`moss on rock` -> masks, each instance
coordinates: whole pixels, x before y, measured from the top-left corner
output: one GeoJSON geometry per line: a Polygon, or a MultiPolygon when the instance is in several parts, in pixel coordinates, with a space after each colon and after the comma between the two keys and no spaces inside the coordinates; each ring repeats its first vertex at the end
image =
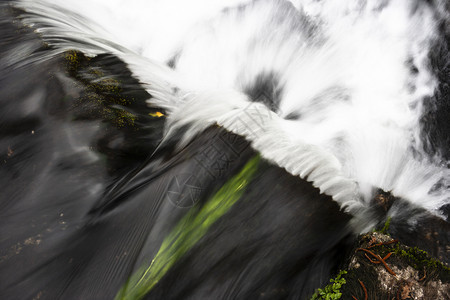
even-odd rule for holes
{"type": "Polygon", "coordinates": [[[348,273],[344,270],[341,270],[334,279],[330,279],[330,284],[326,286],[322,289],[317,289],[315,293],[312,295],[311,300],[317,300],[321,299],[326,300],[331,300],[340,299],[342,295],[340,291],[341,288],[346,282],[345,278],[341,277],[348,273]]]}
{"type": "Polygon", "coordinates": [[[371,232],[360,237],[345,268],[347,272],[343,277],[347,283],[341,288],[342,299],[383,299],[450,299],[450,268],[422,250],[415,247],[408,247],[393,239],[388,235],[378,232],[371,232]]]}
{"type": "Polygon", "coordinates": [[[100,118],[118,127],[125,127],[123,126],[133,127],[139,116],[132,111],[129,107],[136,101],[133,97],[128,96],[125,92],[124,84],[121,79],[114,75],[108,73],[104,66],[97,66],[94,59],[89,57],[78,51],[68,51],[63,54],[66,64],[66,69],[70,76],[76,79],[79,86],[83,87],[84,93],[75,101],[74,106],[77,108],[82,108],[83,113],[81,115],[81,119],[100,118]]]}

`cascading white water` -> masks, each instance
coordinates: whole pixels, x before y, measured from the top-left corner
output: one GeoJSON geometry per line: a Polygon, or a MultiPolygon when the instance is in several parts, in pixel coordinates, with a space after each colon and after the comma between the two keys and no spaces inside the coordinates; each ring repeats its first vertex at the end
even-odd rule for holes
{"type": "MultiPolygon", "coordinates": [[[[111,36],[101,36],[162,64],[176,59],[176,72],[161,70],[164,80],[182,89],[175,95],[164,94],[167,89],[152,86],[155,68],[147,69],[145,64],[137,62],[136,55],[117,50],[144,84],[148,84],[151,93],[162,93],[158,104],[170,110],[169,123],[174,127],[189,123],[192,127],[186,135],[187,140],[210,124],[217,123],[234,132],[245,135],[263,156],[285,168],[291,173],[306,178],[323,191],[330,194],[343,206],[358,207],[371,200],[373,187],[379,187],[434,212],[443,205],[450,202],[450,192],[443,183],[441,190],[434,188],[438,182],[447,182],[450,178],[449,169],[441,166],[440,158],[428,157],[424,152],[419,124],[424,101],[435,92],[436,81],[430,70],[427,56],[437,29],[435,12],[426,4],[408,0],[374,1],[305,1],[200,1],[68,1],[47,1],[72,9],[96,21],[109,32],[111,36]],[[249,99],[241,93],[253,85],[258,76],[271,74],[275,77],[274,88],[280,90],[279,105],[275,112],[265,113],[263,122],[248,119],[244,126],[237,124],[261,105],[249,107],[249,99]],[[296,119],[286,118],[296,114],[296,119]],[[258,130],[264,134],[253,135],[258,130]]],[[[20,1],[19,6],[32,11],[33,1],[20,1]]]]}

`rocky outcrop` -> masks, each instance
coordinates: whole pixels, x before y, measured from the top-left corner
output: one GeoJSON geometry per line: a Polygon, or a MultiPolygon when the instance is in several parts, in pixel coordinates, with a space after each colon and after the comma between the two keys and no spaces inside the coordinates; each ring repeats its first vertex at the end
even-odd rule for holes
{"type": "Polygon", "coordinates": [[[372,232],[361,236],[349,255],[348,264],[340,273],[337,278],[333,279],[330,285],[317,291],[312,299],[403,299],[450,299],[450,267],[433,258],[426,252],[416,247],[409,247],[388,235],[378,232],[372,232]]]}

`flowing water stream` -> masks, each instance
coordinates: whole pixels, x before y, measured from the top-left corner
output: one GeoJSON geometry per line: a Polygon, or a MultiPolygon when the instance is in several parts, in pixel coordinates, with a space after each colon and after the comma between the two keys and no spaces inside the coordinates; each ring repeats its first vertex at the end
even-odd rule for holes
{"type": "Polygon", "coordinates": [[[424,218],[448,219],[450,172],[449,30],[450,12],[447,1],[371,0],[334,1],[238,0],[150,1],[138,0],[42,1],[22,0],[3,3],[3,37],[1,83],[4,88],[2,145],[6,148],[4,185],[2,248],[0,267],[6,296],[48,297],[153,298],[253,298],[305,298],[334,272],[354,235],[370,230],[391,216],[399,234],[412,236],[424,218]],[[382,190],[399,201],[386,206],[382,215],[376,212],[374,200],[382,190]],[[6,280],[16,265],[14,251],[23,262],[18,275],[6,280]],[[41,250],[29,250],[30,243],[37,247],[42,242],[41,250]],[[60,68],[68,60],[68,72],[60,68]]]}

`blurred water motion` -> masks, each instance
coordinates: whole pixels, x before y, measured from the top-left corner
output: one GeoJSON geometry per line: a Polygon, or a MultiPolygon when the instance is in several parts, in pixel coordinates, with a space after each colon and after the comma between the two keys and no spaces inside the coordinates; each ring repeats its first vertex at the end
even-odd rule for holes
{"type": "MultiPolygon", "coordinates": [[[[92,8],[74,5],[74,13],[44,1],[7,1],[1,4],[0,47],[0,299],[306,299],[340,269],[358,234],[381,225],[391,216],[391,233],[411,245],[418,245],[448,263],[448,221],[449,95],[448,9],[443,2],[387,1],[376,5],[370,1],[354,1],[346,8],[330,2],[301,1],[297,2],[260,0],[222,8],[223,3],[199,5],[205,9],[192,14],[199,22],[189,27],[187,35],[159,36],[175,29],[141,29],[128,37],[118,29],[115,41],[87,18],[97,12],[92,8]]],[[[111,30],[123,25],[110,25],[99,11],[97,22],[111,30]]],[[[124,6],[137,14],[145,4],[138,1],[124,6]]],[[[167,8],[156,1],[150,4],[157,14],[167,8]]],[[[113,1],[111,9],[124,7],[113,1]]],[[[169,22],[158,17],[150,22],[169,22]]],[[[58,3],[71,9],[70,3],[58,3]]]]}

